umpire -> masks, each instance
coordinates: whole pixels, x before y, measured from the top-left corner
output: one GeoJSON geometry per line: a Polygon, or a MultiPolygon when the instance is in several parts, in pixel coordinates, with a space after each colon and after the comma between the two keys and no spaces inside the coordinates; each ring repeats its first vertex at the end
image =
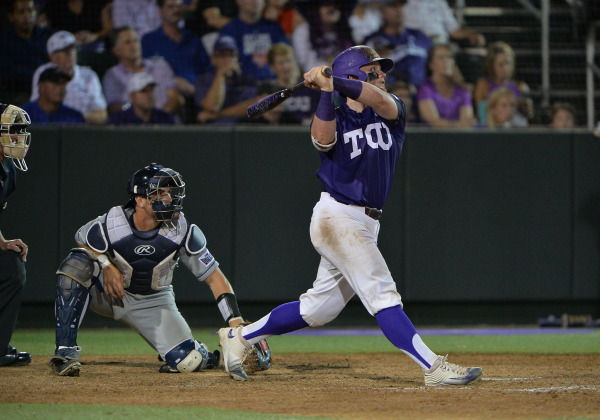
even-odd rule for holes
{"type": "MultiPolygon", "coordinates": [[[[32,355],[26,352],[20,352],[9,344],[14,330],[26,279],[25,272],[25,265],[28,249],[27,245],[19,239],[5,239],[0,231],[0,367],[22,366],[31,363],[32,355]]],[[[30,144],[30,134],[27,129],[31,122],[28,114],[22,109],[13,105],[0,104],[0,213],[5,209],[7,197],[16,189],[16,168],[26,172],[27,168],[24,159],[30,144]]]]}

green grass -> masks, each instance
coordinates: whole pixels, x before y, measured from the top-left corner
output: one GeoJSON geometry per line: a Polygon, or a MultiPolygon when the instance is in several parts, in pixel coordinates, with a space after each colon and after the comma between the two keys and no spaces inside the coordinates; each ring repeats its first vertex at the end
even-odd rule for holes
{"type": "MultiPolygon", "coordinates": [[[[37,419],[49,420],[56,419],[77,419],[86,418],[86,420],[117,419],[193,419],[214,420],[237,419],[260,420],[301,420],[316,419],[316,417],[302,416],[290,416],[261,413],[252,413],[241,411],[208,408],[204,407],[164,407],[96,405],[80,405],[64,404],[58,405],[36,404],[0,404],[0,412],[3,420],[24,419],[24,420],[37,419]]],[[[318,420],[329,420],[320,416],[318,420]]]]}
{"type": "MultiPolygon", "coordinates": [[[[600,331],[588,334],[492,335],[422,336],[425,343],[437,353],[521,353],[544,354],[600,354],[600,331]]],[[[382,336],[315,336],[286,335],[270,338],[269,342],[273,353],[342,353],[346,354],[376,352],[392,352],[399,351],[382,336]]],[[[83,347],[83,355],[139,355],[156,353],[136,333],[127,329],[105,329],[91,330],[82,329],[78,336],[78,344],[83,347]]],[[[22,330],[16,329],[11,343],[20,349],[27,350],[35,356],[50,356],[54,349],[54,330],[22,330]]],[[[212,349],[218,347],[218,338],[214,329],[208,330],[194,330],[194,336],[212,349]]]]}

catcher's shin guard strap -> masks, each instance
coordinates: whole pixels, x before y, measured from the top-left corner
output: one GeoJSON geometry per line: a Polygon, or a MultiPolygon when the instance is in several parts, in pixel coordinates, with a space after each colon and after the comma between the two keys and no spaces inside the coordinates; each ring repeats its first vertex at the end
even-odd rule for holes
{"type": "Polygon", "coordinates": [[[232,293],[222,293],[217,299],[217,304],[220,311],[225,322],[227,323],[233,318],[241,318],[241,313],[238,307],[237,301],[235,295],[232,293]]]}

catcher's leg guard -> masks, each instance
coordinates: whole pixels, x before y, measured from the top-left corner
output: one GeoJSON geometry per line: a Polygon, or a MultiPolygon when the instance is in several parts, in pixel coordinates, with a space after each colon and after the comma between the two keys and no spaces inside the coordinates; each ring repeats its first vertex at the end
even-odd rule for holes
{"type": "Polygon", "coordinates": [[[77,333],[87,306],[89,294],[89,289],[70,278],[59,273],[57,284],[57,297],[55,303],[56,329],[56,346],[72,347],[77,346],[77,333]]]}
{"type": "Polygon", "coordinates": [[[206,345],[193,339],[188,339],[174,347],[166,353],[165,357],[166,365],[160,368],[160,372],[167,372],[171,373],[180,372],[184,373],[201,371],[205,369],[213,369],[219,366],[220,355],[219,351],[212,352],[208,351],[206,345]]]}

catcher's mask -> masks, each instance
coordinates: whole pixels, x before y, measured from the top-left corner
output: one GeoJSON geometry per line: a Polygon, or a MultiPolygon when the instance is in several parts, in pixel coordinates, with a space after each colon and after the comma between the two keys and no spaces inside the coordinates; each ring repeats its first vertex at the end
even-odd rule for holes
{"type": "Polygon", "coordinates": [[[333,76],[347,79],[350,75],[355,77],[361,81],[367,81],[368,75],[359,68],[365,65],[375,63],[380,63],[381,69],[384,73],[388,73],[393,68],[394,64],[393,60],[386,58],[381,58],[375,50],[370,47],[363,45],[357,45],[349,48],[340,53],[335,59],[332,65],[333,76]]]}
{"type": "Polygon", "coordinates": [[[180,211],[183,209],[182,202],[185,195],[185,184],[180,174],[172,169],[164,167],[155,163],[153,163],[134,173],[131,178],[128,184],[128,192],[130,196],[130,200],[125,207],[135,207],[135,196],[144,196],[151,204],[157,221],[172,229],[178,229],[178,222],[180,211]]]}
{"type": "Polygon", "coordinates": [[[10,158],[17,169],[27,172],[28,168],[24,159],[30,145],[31,135],[27,130],[31,122],[30,118],[26,111],[14,105],[0,104],[0,143],[2,144],[4,156],[10,158]]]}

